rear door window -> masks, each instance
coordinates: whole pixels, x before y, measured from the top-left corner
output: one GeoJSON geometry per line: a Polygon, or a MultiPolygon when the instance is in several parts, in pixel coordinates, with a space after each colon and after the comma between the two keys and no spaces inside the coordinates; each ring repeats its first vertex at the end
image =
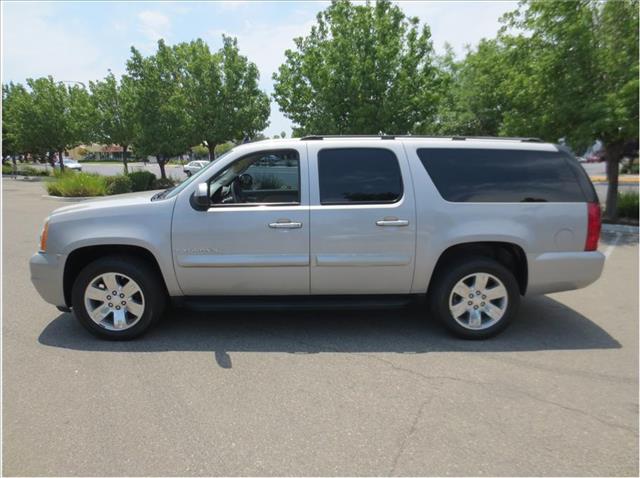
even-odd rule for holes
{"type": "Polygon", "coordinates": [[[398,160],[392,151],[381,148],[337,148],[319,150],[318,159],[320,194],[320,200],[322,205],[365,203],[392,203],[397,201],[403,196],[403,184],[398,160]]]}
{"type": "Polygon", "coordinates": [[[417,154],[442,197],[448,201],[457,202],[584,202],[586,198],[575,174],[564,153],[558,152],[519,150],[465,149],[439,149],[418,149],[417,154]]]}

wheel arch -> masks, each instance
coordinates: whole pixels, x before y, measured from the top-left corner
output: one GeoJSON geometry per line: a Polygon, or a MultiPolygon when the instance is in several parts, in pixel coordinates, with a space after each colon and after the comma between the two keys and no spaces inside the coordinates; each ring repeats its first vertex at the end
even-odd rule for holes
{"type": "Polygon", "coordinates": [[[164,288],[164,292],[168,294],[167,286],[158,261],[152,252],[144,247],[131,245],[113,244],[100,244],[80,247],[69,253],[65,262],[63,277],[63,289],[65,302],[67,306],[71,306],[71,294],[74,281],[82,269],[88,264],[103,257],[110,256],[129,256],[146,262],[157,274],[164,288]]]}
{"type": "Polygon", "coordinates": [[[528,267],[526,255],[524,251],[520,245],[511,242],[491,241],[475,241],[471,242],[458,243],[450,246],[441,253],[432,272],[427,293],[431,289],[435,279],[440,271],[452,262],[465,257],[471,257],[475,256],[488,257],[494,259],[507,268],[513,273],[518,284],[521,295],[525,295],[528,283],[528,267]]]}

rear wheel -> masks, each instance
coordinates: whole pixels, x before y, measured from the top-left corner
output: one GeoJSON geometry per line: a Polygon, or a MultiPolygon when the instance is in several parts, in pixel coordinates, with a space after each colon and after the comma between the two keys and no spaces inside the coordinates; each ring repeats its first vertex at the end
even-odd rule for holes
{"type": "Polygon", "coordinates": [[[447,266],[434,278],[436,282],[430,292],[429,302],[432,313],[454,334],[464,339],[484,339],[498,334],[510,323],[517,312],[520,299],[518,284],[512,272],[497,261],[487,258],[476,257],[454,262],[447,266]]]}
{"type": "Polygon", "coordinates": [[[72,302],[74,314],[81,324],[91,332],[103,338],[115,340],[125,340],[135,338],[143,333],[160,318],[164,310],[165,300],[164,287],[155,271],[145,262],[132,257],[109,256],[97,260],[86,266],[79,274],[74,283],[72,291],[72,302]]]}

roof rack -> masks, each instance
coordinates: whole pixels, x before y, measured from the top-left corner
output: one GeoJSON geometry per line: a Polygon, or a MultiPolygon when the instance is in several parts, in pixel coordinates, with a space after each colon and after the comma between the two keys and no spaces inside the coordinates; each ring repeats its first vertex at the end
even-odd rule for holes
{"type": "Polygon", "coordinates": [[[464,141],[468,139],[472,140],[476,139],[489,140],[502,140],[526,142],[533,142],[540,143],[544,141],[534,137],[525,137],[475,136],[447,136],[425,135],[381,135],[310,135],[299,138],[301,140],[322,140],[326,138],[379,138],[383,140],[392,140],[398,138],[413,138],[450,139],[453,141],[464,141]]]}

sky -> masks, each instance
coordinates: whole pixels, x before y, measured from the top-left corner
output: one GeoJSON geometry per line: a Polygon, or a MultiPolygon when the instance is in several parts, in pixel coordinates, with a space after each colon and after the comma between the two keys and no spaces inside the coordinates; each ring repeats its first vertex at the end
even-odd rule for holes
{"type": "MultiPolygon", "coordinates": [[[[295,1],[157,2],[153,1],[129,2],[70,1],[66,2],[2,1],[2,82],[23,82],[28,78],[51,75],[57,80],[87,83],[104,77],[110,69],[117,76],[124,73],[132,45],[145,54],[153,54],[158,39],[163,38],[169,45],[202,37],[214,51],[221,47],[222,34],[237,37],[240,51],[259,67],[261,88],[270,95],[273,91],[272,75],[284,61],[284,50],[294,47],[293,38],[306,35],[315,21],[317,13],[327,7],[328,1],[295,1]]],[[[500,27],[499,18],[503,14],[516,8],[517,2],[506,1],[398,1],[398,5],[410,16],[416,16],[431,27],[433,44],[437,53],[443,52],[445,43],[451,44],[457,55],[463,55],[466,45],[475,46],[481,38],[494,37],[500,27]]],[[[268,137],[284,131],[289,137],[292,123],[280,112],[277,104],[272,101],[270,124],[264,132],[268,137]]]]}

